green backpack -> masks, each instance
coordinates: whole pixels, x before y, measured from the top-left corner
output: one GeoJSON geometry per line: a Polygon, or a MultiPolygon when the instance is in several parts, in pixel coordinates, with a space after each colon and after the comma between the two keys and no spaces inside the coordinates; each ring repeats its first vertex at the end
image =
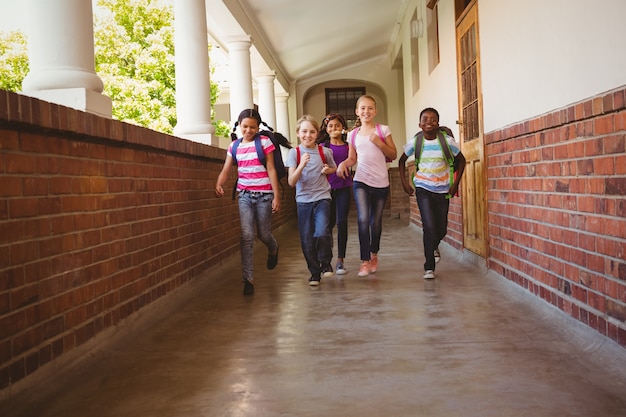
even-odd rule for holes
{"type": "MultiPolygon", "coordinates": [[[[437,134],[440,146],[444,154],[444,156],[450,168],[450,186],[452,186],[454,182],[454,174],[458,167],[455,162],[455,158],[452,152],[446,139],[446,135],[444,131],[440,130],[437,134]]],[[[423,144],[424,140],[423,135],[423,131],[419,131],[413,138],[414,142],[415,156],[415,171],[417,172],[419,169],[419,162],[421,158],[421,154],[423,149],[423,144]]]]}

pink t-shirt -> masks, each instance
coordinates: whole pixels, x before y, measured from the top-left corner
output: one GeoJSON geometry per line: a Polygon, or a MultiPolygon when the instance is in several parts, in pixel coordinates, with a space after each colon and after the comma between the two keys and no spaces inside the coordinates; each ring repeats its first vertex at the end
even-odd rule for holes
{"type": "MultiPolygon", "coordinates": [[[[237,149],[237,161],[238,173],[237,190],[240,191],[244,190],[256,192],[273,192],[268,172],[259,159],[257,153],[254,141],[248,142],[241,141],[237,149]]],[[[275,146],[267,136],[261,136],[261,142],[265,155],[275,150],[275,146]]],[[[232,157],[232,147],[234,142],[230,143],[227,153],[232,157]]]]}
{"type": "MultiPolygon", "coordinates": [[[[360,129],[354,139],[354,145],[357,155],[357,163],[356,172],[354,177],[354,181],[362,182],[372,187],[379,188],[389,187],[389,179],[387,165],[385,156],[381,149],[370,141],[369,136],[360,135],[360,129]]],[[[381,124],[380,127],[385,138],[391,134],[389,127],[381,124]]]]}

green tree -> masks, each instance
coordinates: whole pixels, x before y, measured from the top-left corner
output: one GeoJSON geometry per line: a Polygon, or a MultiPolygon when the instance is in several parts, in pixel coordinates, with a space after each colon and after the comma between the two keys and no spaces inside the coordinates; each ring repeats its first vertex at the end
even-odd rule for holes
{"type": "MultiPolygon", "coordinates": [[[[98,0],[95,10],[95,25],[94,30],[96,71],[103,81],[105,88],[104,94],[110,97],[113,103],[113,118],[166,133],[172,133],[176,122],[174,49],[173,18],[173,8],[170,0],[98,0]]],[[[17,92],[21,91],[22,82],[29,70],[26,37],[21,31],[6,33],[0,32],[0,89],[17,92]]],[[[216,129],[215,135],[228,137],[230,128],[224,121],[216,121],[212,109],[211,120],[216,129]]],[[[220,92],[217,83],[211,82],[211,105],[215,104],[220,92]]]]}
{"type": "Polygon", "coordinates": [[[22,90],[22,82],[29,70],[29,62],[27,52],[27,40],[24,34],[20,31],[16,31],[6,32],[0,31],[0,89],[14,92],[18,92],[22,90]]]}
{"type": "MultiPolygon", "coordinates": [[[[174,33],[172,25],[174,19],[172,1],[162,0],[98,0],[95,16],[95,52],[96,70],[105,85],[105,94],[113,99],[113,115],[117,119],[136,124],[171,134],[176,123],[175,102],[175,76],[174,33]]],[[[222,121],[214,121],[213,109],[211,119],[216,128],[216,135],[228,137],[229,127],[222,121]]],[[[211,104],[214,105],[219,95],[219,86],[211,81],[211,104]]]]}

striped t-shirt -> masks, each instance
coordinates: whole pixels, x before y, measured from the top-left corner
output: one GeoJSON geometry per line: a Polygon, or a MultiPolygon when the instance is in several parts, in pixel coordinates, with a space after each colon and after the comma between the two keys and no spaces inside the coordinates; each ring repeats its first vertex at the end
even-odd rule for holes
{"type": "MultiPolygon", "coordinates": [[[[237,149],[237,162],[238,172],[237,191],[247,190],[248,191],[269,193],[273,192],[269,176],[267,170],[262,164],[258,157],[254,141],[248,142],[241,141],[237,149]]],[[[275,146],[267,136],[260,137],[263,150],[266,155],[275,150],[275,146]]],[[[234,142],[231,142],[226,153],[232,157],[232,147],[234,142]]]]}
{"type": "MultiPolygon", "coordinates": [[[[438,139],[428,140],[424,137],[422,151],[419,163],[419,168],[413,177],[413,183],[416,188],[422,188],[435,193],[444,194],[448,193],[450,186],[450,168],[444,154],[438,139]]],[[[412,138],[404,147],[404,153],[409,157],[415,155],[415,142],[412,138]]],[[[455,156],[460,152],[458,145],[451,137],[446,135],[446,140],[450,146],[451,153],[455,156]]]]}

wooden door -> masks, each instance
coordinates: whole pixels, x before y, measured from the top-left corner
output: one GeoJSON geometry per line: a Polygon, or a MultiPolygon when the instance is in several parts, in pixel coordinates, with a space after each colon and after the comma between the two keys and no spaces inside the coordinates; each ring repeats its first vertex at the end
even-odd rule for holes
{"type": "Polygon", "coordinates": [[[457,43],[457,66],[460,116],[459,116],[461,148],[467,162],[462,185],[463,224],[464,232],[464,247],[482,257],[486,258],[488,254],[487,230],[486,193],[486,165],[484,147],[482,115],[482,97],[480,75],[480,64],[477,1],[472,1],[457,21],[456,37],[457,43]]]}

